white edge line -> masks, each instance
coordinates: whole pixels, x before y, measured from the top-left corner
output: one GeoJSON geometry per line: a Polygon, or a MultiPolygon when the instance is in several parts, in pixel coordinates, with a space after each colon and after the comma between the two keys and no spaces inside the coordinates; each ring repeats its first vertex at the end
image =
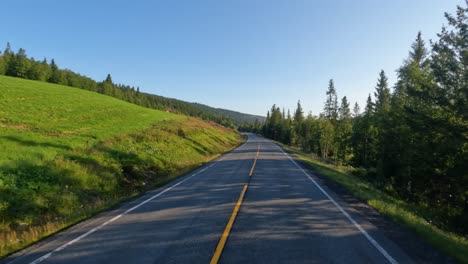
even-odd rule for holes
{"type": "Polygon", "coordinates": [[[73,244],[95,232],[112,222],[133,211],[141,206],[158,197],[188,180],[198,175],[206,170],[211,167],[218,162],[223,160],[226,156],[226,155],[221,158],[215,161],[210,165],[193,174],[185,179],[171,186],[151,197],[136,205],[131,208],[107,221],[72,240],[53,250],[37,259],[29,264],[36,264],[41,262],[50,257],[54,253],[58,252],[73,244]]]}
{"type": "Polygon", "coordinates": [[[279,148],[296,166],[302,171],[327,198],[340,210],[342,214],[346,216],[349,221],[361,232],[378,251],[392,264],[398,264],[398,262],[379,244],[367,231],[363,229],[361,225],[356,222],[334,199],[299,165],[280,147],[275,144],[275,146],[279,148]]]}

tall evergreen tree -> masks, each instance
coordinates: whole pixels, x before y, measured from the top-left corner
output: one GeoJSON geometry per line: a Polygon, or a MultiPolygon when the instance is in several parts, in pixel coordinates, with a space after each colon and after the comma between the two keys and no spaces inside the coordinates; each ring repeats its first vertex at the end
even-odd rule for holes
{"type": "Polygon", "coordinates": [[[375,103],[375,110],[377,113],[381,113],[388,112],[390,109],[390,101],[391,95],[390,90],[388,86],[388,80],[383,70],[380,71],[377,83],[374,94],[376,100],[375,103]]]}
{"type": "Polygon", "coordinates": [[[303,109],[300,103],[300,101],[298,101],[296,109],[294,113],[293,127],[294,131],[293,136],[292,134],[293,140],[293,142],[298,146],[300,146],[304,144],[303,126],[304,118],[304,114],[303,109]]]}
{"type": "Polygon", "coordinates": [[[346,96],[344,96],[341,101],[341,104],[339,108],[339,119],[337,125],[336,133],[337,151],[337,158],[342,162],[347,163],[349,160],[351,152],[351,148],[350,144],[352,131],[352,119],[351,112],[348,101],[346,96]]]}
{"type": "Polygon", "coordinates": [[[12,55],[10,59],[9,58],[8,66],[6,70],[6,74],[10,76],[18,77],[23,78],[28,78],[27,73],[29,69],[30,65],[30,61],[28,59],[26,55],[26,51],[24,49],[20,48],[17,53],[17,54],[12,55]]]}
{"type": "Polygon", "coordinates": [[[360,114],[360,107],[358,103],[356,101],[353,108],[353,117],[358,117],[360,114]]]}
{"type": "Polygon", "coordinates": [[[419,158],[415,151],[424,135],[418,135],[418,132],[412,129],[419,119],[413,116],[406,110],[413,109],[411,112],[420,112],[414,108],[421,105],[419,97],[408,97],[408,90],[414,90],[416,86],[419,86],[416,76],[427,78],[431,75],[429,67],[428,53],[421,32],[419,32],[403,65],[397,70],[398,78],[391,101],[390,126],[387,132],[387,141],[391,143],[387,147],[389,154],[392,158],[386,162],[391,164],[387,168],[393,176],[395,180],[395,189],[399,192],[402,197],[412,198],[412,194],[417,183],[414,179],[415,173],[416,162],[419,158]]]}
{"type": "MultiPolygon", "coordinates": [[[[425,197],[428,203],[445,209],[458,208],[459,212],[453,221],[468,222],[468,194],[465,189],[468,184],[468,176],[466,168],[468,161],[467,148],[468,136],[468,0],[463,7],[459,5],[455,16],[447,14],[448,27],[443,29],[438,35],[439,39],[432,44],[432,53],[430,59],[430,74],[418,74],[418,70],[413,73],[413,78],[417,84],[408,91],[412,101],[418,102],[407,109],[411,118],[420,121],[411,123],[413,131],[418,131],[420,136],[425,132],[424,141],[418,141],[418,153],[424,153],[418,160],[418,166],[414,169],[420,181],[425,183],[418,192],[423,191],[427,193],[425,197]],[[432,175],[429,179],[423,178],[432,175]]],[[[468,227],[465,227],[464,232],[468,232],[468,227]]]]}
{"type": "Polygon", "coordinates": [[[11,46],[9,42],[7,42],[5,49],[3,53],[5,54],[3,55],[12,54],[11,46]]]}
{"type": "Polygon", "coordinates": [[[376,99],[375,104],[375,111],[374,118],[375,126],[377,134],[377,140],[376,142],[378,154],[377,155],[377,167],[379,179],[383,185],[389,176],[388,163],[385,162],[389,159],[388,144],[392,144],[387,140],[388,134],[388,129],[390,128],[389,119],[390,105],[391,95],[390,90],[388,86],[388,80],[383,70],[380,71],[377,83],[374,94],[376,99]]]}
{"type": "Polygon", "coordinates": [[[366,103],[365,112],[363,113],[368,116],[372,116],[374,113],[374,105],[372,101],[371,95],[369,93],[366,103]]]}
{"type": "Polygon", "coordinates": [[[52,83],[61,84],[67,85],[66,84],[67,82],[65,78],[64,74],[58,67],[53,58],[50,63],[51,73],[50,77],[48,81],[52,83]]]}
{"type": "Polygon", "coordinates": [[[109,84],[114,85],[114,83],[113,82],[110,74],[108,74],[105,80],[104,81],[104,82],[109,84]]]}
{"type": "Polygon", "coordinates": [[[330,79],[328,89],[326,93],[327,98],[325,103],[324,110],[324,114],[325,118],[334,121],[336,121],[338,117],[338,107],[337,94],[335,88],[333,79],[330,79]]]}
{"type": "Polygon", "coordinates": [[[370,93],[368,96],[364,113],[355,120],[353,128],[351,142],[352,140],[353,152],[353,165],[356,166],[368,168],[374,167],[376,164],[376,149],[375,145],[377,133],[374,123],[374,104],[372,100],[370,93]]]}
{"type": "Polygon", "coordinates": [[[351,112],[348,101],[346,96],[344,96],[341,101],[341,104],[339,108],[339,119],[342,120],[347,119],[351,119],[351,112]]]}
{"type": "Polygon", "coordinates": [[[297,107],[294,114],[294,121],[297,123],[302,123],[304,120],[304,113],[302,107],[300,103],[300,99],[297,104],[297,107]]]}

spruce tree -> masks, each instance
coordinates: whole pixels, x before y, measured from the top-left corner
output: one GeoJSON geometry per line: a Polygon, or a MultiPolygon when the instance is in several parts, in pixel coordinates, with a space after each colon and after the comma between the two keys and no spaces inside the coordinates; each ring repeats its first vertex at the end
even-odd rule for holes
{"type": "MultiPolygon", "coordinates": [[[[423,191],[427,193],[426,198],[428,203],[437,205],[449,211],[456,207],[458,212],[452,220],[459,223],[468,222],[468,175],[466,167],[468,163],[468,157],[466,153],[468,138],[468,28],[468,0],[464,6],[458,6],[455,16],[446,13],[448,27],[444,28],[438,35],[439,39],[432,44],[432,53],[430,57],[430,75],[414,75],[418,85],[409,91],[412,97],[419,97],[419,105],[409,109],[420,110],[410,112],[411,116],[419,118],[420,122],[415,124],[414,129],[425,131],[427,136],[421,146],[421,150],[431,150],[421,157],[419,162],[427,167],[419,167],[418,179],[424,180],[424,175],[432,175],[429,182],[426,178],[423,191]],[[432,188],[428,186],[438,186],[432,188]]],[[[468,233],[468,226],[461,224],[457,224],[465,229],[462,231],[468,233]]]]}
{"type": "Polygon", "coordinates": [[[108,74],[104,82],[109,84],[113,85],[113,82],[110,74],[108,74]]]}
{"type": "Polygon", "coordinates": [[[388,86],[388,80],[383,70],[380,71],[377,83],[374,94],[376,99],[375,104],[375,114],[374,118],[375,126],[377,134],[376,146],[377,152],[377,171],[379,179],[379,183],[385,184],[390,172],[388,164],[386,161],[389,159],[388,145],[392,143],[387,140],[390,127],[389,117],[391,96],[389,87],[388,86]]]}
{"type": "Polygon", "coordinates": [[[334,121],[336,121],[338,117],[338,109],[337,94],[335,88],[333,79],[330,79],[328,89],[326,93],[327,98],[325,103],[324,110],[324,114],[325,118],[334,121]]]}
{"type": "Polygon", "coordinates": [[[353,128],[351,142],[352,140],[353,152],[353,165],[358,167],[373,168],[376,164],[376,153],[375,149],[376,135],[376,129],[374,125],[374,104],[372,100],[370,93],[368,96],[364,113],[355,120],[353,128]]]}
{"type": "Polygon", "coordinates": [[[337,151],[337,157],[341,162],[348,163],[351,150],[350,143],[352,131],[351,110],[350,110],[346,95],[341,99],[341,104],[339,108],[339,119],[337,125],[336,133],[337,151]]]}
{"type": "Polygon", "coordinates": [[[389,87],[388,86],[388,80],[383,69],[379,74],[379,79],[378,77],[377,83],[374,94],[376,100],[375,103],[375,110],[377,113],[381,113],[388,112],[390,109],[390,100],[391,96],[389,87]]]}
{"type": "Polygon", "coordinates": [[[297,107],[294,114],[294,120],[296,124],[299,124],[303,122],[304,118],[304,113],[301,105],[299,100],[297,104],[297,107]]]}
{"type": "Polygon", "coordinates": [[[300,101],[298,101],[296,111],[295,109],[294,116],[293,124],[294,128],[294,142],[297,146],[301,146],[304,142],[303,127],[304,118],[304,114],[300,101]]]}
{"type": "Polygon", "coordinates": [[[391,156],[386,162],[388,164],[387,169],[395,179],[394,187],[402,197],[409,199],[414,199],[414,189],[417,184],[414,179],[417,165],[419,158],[416,152],[427,133],[419,134],[418,129],[413,129],[421,119],[411,113],[421,112],[415,108],[422,106],[419,96],[409,96],[408,93],[420,88],[418,78],[423,77],[422,79],[429,78],[430,74],[428,54],[421,32],[418,32],[416,39],[412,44],[410,51],[402,66],[397,70],[398,78],[391,100],[391,111],[389,115],[390,123],[386,139],[389,143],[387,149],[391,156]]]}
{"type": "Polygon", "coordinates": [[[30,65],[30,61],[28,59],[26,55],[26,51],[24,49],[20,48],[17,53],[18,54],[12,54],[11,58],[9,60],[8,64],[9,64],[6,70],[6,75],[23,78],[27,78],[27,73],[29,69],[30,65]]]}
{"type": "Polygon", "coordinates": [[[369,93],[366,103],[365,112],[364,112],[366,116],[372,116],[374,112],[374,105],[372,101],[371,95],[369,93]]]}
{"type": "Polygon", "coordinates": [[[353,108],[353,117],[358,117],[360,114],[360,107],[358,103],[356,101],[353,108]]]}
{"type": "Polygon", "coordinates": [[[51,74],[49,79],[48,82],[59,84],[65,84],[66,81],[63,73],[58,67],[53,58],[50,63],[51,74]]]}
{"type": "Polygon", "coordinates": [[[340,120],[349,119],[351,118],[351,112],[349,106],[349,102],[348,104],[347,98],[345,95],[342,99],[341,104],[339,108],[339,118],[340,120]]]}

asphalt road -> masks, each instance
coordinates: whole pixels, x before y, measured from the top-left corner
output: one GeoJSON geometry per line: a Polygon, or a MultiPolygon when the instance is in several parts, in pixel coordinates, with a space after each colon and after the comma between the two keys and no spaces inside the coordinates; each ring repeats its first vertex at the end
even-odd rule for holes
{"type": "Polygon", "coordinates": [[[197,170],[115,209],[101,214],[53,236],[38,244],[20,252],[7,259],[7,263],[210,263],[223,233],[228,240],[219,255],[219,263],[412,263],[412,261],[397,244],[386,238],[383,232],[362,218],[324,186],[320,186],[315,176],[305,171],[275,144],[263,138],[250,134],[248,141],[233,151],[197,170]],[[229,234],[226,233],[226,227],[241,193],[247,183],[245,195],[229,234]]]}

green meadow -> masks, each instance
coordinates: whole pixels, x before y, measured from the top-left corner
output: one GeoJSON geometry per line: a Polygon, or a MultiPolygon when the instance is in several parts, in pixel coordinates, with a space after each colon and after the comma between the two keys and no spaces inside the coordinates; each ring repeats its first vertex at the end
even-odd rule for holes
{"type": "Polygon", "coordinates": [[[171,179],[203,164],[238,145],[243,139],[237,132],[212,123],[189,117],[141,107],[107,96],[75,88],[30,80],[0,76],[0,256],[4,256],[56,231],[153,187],[163,184],[171,179]]]}

